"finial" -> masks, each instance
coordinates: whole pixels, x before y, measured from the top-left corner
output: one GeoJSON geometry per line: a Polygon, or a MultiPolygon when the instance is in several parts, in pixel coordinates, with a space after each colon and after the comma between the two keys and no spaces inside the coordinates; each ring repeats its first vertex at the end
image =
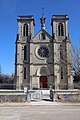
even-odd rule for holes
{"type": "Polygon", "coordinates": [[[42,0],[42,16],[44,16],[44,0],[42,0]]]}
{"type": "Polygon", "coordinates": [[[45,19],[47,18],[44,18],[44,0],[42,0],[42,18],[40,18],[41,25],[41,29],[45,29],[45,19]]]}

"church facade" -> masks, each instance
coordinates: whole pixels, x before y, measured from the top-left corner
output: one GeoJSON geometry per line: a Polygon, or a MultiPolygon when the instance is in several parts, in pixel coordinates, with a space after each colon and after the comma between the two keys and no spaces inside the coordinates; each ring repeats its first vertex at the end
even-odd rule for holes
{"type": "Polygon", "coordinates": [[[53,15],[51,21],[52,31],[52,35],[49,34],[45,29],[45,19],[43,15],[41,19],[40,18],[41,24],[41,28],[39,32],[35,35],[34,34],[34,28],[35,24],[33,16],[18,16],[18,20],[17,18],[18,24],[18,33],[16,39],[16,43],[15,62],[15,75],[16,85],[16,89],[22,89],[27,85],[32,89],[37,88],[35,89],[42,88],[49,88],[51,84],[55,89],[70,89],[73,87],[72,72],[72,67],[71,50],[70,45],[71,47],[71,43],[68,31],[68,19],[69,19],[67,15],[53,15]]]}

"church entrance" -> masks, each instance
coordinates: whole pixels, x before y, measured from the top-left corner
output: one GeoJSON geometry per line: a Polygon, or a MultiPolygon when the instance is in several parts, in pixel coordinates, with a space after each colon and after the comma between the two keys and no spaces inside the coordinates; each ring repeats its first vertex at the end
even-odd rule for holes
{"type": "Polygon", "coordinates": [[[47,82],[47,76],[40,76],[40,88],[47,88],[47,84],[48,80],[47,82]]]}

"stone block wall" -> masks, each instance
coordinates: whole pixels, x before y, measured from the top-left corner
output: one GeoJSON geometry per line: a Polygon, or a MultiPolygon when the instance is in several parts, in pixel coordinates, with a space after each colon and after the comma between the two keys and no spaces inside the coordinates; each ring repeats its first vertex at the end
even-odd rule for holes
{"type": "Polygon", "coordinates": [[[18,94],[20,93],[16,94],[12,94],[8,93],[6,94],[0,94],[0,103],[7,102],[26,102],[27,100],[26,94],[18,94]]]}
{"type": "Polygon", "coordinates": [[[74,91],[66,91],[60,92],[62,91],[57,91],[54,96],[55,100],[55,101],[60,102],[60,101],[63,102],[80,102],[80,91],[76,91],[72,90],[74,91]]]}

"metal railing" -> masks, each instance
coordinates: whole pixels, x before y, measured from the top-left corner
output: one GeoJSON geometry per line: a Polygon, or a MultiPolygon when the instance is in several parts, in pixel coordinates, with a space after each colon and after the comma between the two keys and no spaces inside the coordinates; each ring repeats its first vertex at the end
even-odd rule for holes
{"type": "MultiPolygon", "coordinates": [[[[24,86],[28,86],[28,88],[33,90],[37,90],[48,89],[46,90],[50,89],[50,85],[46,86],[48,87],[43,87],[42,84],[31,84],[33,85],[29,84],[23,84],[19,85],[21,84],[16,84],[15,82],[15,84],[1,83],[0,84],[0,89],[16,89],[17,88],[24,89],[24,86]]],[[[80,82],[79,84],[77,83],[78,84],[73,84],[73,86],[65,84],[56,85],[52,84],[52,89],[56,90],[57,89],[66,89],[64,90],[71,89],[80,89],[80,82]]]]}
{"type": "Polygon", "coordinates": [[[16,89],[16,84],[10,84],[4,83],[0,83],[0,89],[16,89]]]}

